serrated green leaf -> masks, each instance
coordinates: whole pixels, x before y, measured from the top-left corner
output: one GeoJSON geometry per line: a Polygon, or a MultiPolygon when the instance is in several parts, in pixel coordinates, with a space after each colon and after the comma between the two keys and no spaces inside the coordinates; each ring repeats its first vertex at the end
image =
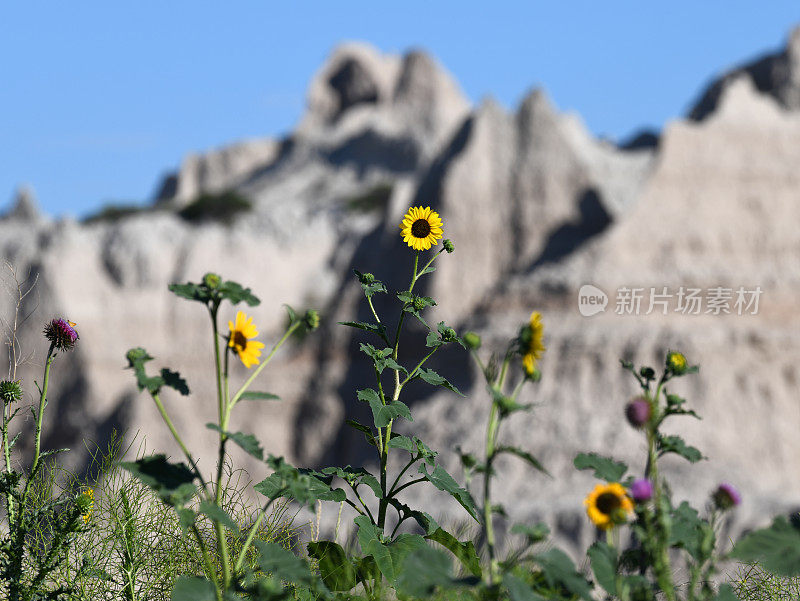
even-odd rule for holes
{"type": "Polygon", "coordinates": [[[275,472],[254,486],[254,490],[271,499],[282,497],[296,500],[300,503],[312,505],[318,500],[325,500],[339,502],[346,500],[346,495],[343,490],[331,488],[330,483],[324,481],[308,471],[299,470],[287,463],[283,459],[270,456],[267,462],[275,471],[275,472]]]}
{"type": "Polygon", "coordinates": [[[549,476],[551,476],[544,466],[533,456],[531,454],[513,446],[499,446],[496,450],[496,454],[507,453],[519,457],[528,463],[537,470],[549,476]]]}
{"type": "Polygon", "coordinates": [[[391,401],[384,406],[377,394],[373,389],[367,389],[358,392],[358,399],[367,401],[372,409],[375,428],[380,428],[388,426],[391,421],[401,416],[409,421],[413,421],[408,407],[400,401],[391,401]]]}
{"type": "Polygon", "coordinates": [[[540,565],[544,576],[550,586],[562,585],[572,593],[587,601],[592,601],[591,588],[588,582],[576,569],[571,559],[560,549],[554,548],[535,556],[535,561],[540,565]]]}
{"type": "Polygon", "coordinates": [[[176,579],[171,596],[171,601],[216,601],[216,591],[214,585],[209,581],[202,577],[190,576],[180,576],[176,579]]]}
{"type": "Polygon", "coordinates": [[[309,542],[307,546],[309,556],[317,561],[319,571],[324,584],[333,592],[347,592],[356,586],[356,570],[354,565],[350,562],[344,549],[336,543],[331,541],[309,542]]]}
{"type": "Polygon", "coordinates": [[[252,293],[250,288],[244,288],[236,282],[230,281],[225,281],[219,286],[218,290],[221,297],[228,300],[231,304],[235,305],[241,302],[245,302],[249,306],[256,306],[260,304],[260,300],[252,293]]]}
{"type": "Polygon", "coordinates": [[[381,324],[373,324],[364,322],[352,321],[346,321],[344,322],[338,322],[338,324],[359,329],[376,334],[377,335],[384,339],[386,334],[385,327],[381,324]]]}
{"type": "Polygon", "coordinates": [[[503,575],[503,584],[508,593],[510,601],[547,601],[546,599],[533,591],[529,585],[519,578],[507,573],[503,575]]]}
{"type": "Polygon", "coordinates": [[[472,541],[463,542],[459,541],[456,537],[440,527],[432,533],[425,536],[425,539],[439,543],[451,552],[461,563],[468,571],[478,578],[482,578],[482,571],[479,558],[472,541]]]}
{"type": "Polygon", "coordinates": [[[295,585],[310,585],[312,581],[312,576],[307,562],[303,559],[298,557],[277,543],[255,540],[254,543],[259,552],[258,562],[260,567],[265,573],[272,574],[295,585]]]}
{"type": "Polygon", "coordinates": [[[183,463],[169,463],[163,453],[142,458],[134,462],[119,462],[119,466],[125,469],[152,489],[168,504],[175,506],[182,506],[192,498],[196,491],[193,472],[183,463]]]}
{"type": "Polygon", "coordinates": [[[470,515],[477,521],[479,521],[477,507],[470,493],[465,489],[459,486],[455,480],[445,469],[438,465],[434,467],[433,471],[429,474],[425,464],[419,466],[418,472],[421,474],[438,489],[448,493],[465,508],[470,515]]]}
{"type": "Polygon", "coordinates": [[[419,377],[429,384],[436,386],[442,386],[461,396],[465,396],[461,392],[446,379],[431,369],[422,369],[418,371],[419,377]]]}
{"type": "Polygon", "coordinates": [[[601,456],[595,453],[580,453],[575,458],[573,463],[575,468],[579,470],[584,470],[589,469],[594,470],[595,477],[610,482],[619,482],[629,467],[623,462],[618,462],[606,457],[601,456]]]}
{"type": "Polygon", "coordinates": [[[397,578],[397,589],[400,594],[422,599],[431,597],[437,587],[448,588],[454,585],[451,569],[451,560],[444,552],[425,547],[409,555],[403,563],[397,578]]]}
{"type": "Polygon", "coordinates": [[[371,429],[355,420],[348,419],[345,423],[350,426],[359,431],[363,432],[368,443],[373,446],[377,448],[377,444],[371,429]]]}
{"type": "Polygon", "coordinates": [[[617,553],[615,549],[604,542],[597,541],[587,551],[596,581],[612,596],[617,595],[616,585],[617,561],[617,553]]]}
{"type": "Polygon", "coordinates": [[[271,393],[254,391],[248,391],[243,393],[239,398],[239,400],[281,400],[279,396],[271,393]]]}
{"type": "Polygon", "coordinates": [[[657,448],[659,457],[669,453],[673,453],[685,458],[692,463],[698,462],[704,458],[701,452],[695,447],[687,445],[680,436],[672,435],[670,436],[660,436],[657,440],[657,448]]]}
{"type": "Polygon", "coordinates": [[[702,532],[702,522],[697,511],[684,501],[672,512],[669,545],[684,548],[696,559],[700,556],[700,548],[702,532]]]}
{"type": "Polygon", "coordinates": [[[363,468],[354,468],[348,465],[344,468],[336,467],[328,467],[323,469],[321,473],[327,476],[337,476],[352,485],[359,485],[363,484],[369,486],[378,499],[383,498],[383,493],[380,484],[376,478],[363,468]]]}
{"type": "Polygon", "coordinates": [[[221,429],[218,425],[211,423],[207,423],[206,426],[208,428],[224,434],[246,452],[260,461],[263,461],[263,449],[254,435],[240,432],[228,432],[221,429]]]}
{"type": "Polygon", "coordinates": [[[760,566],[777,575],[787,577],[795,577],[800,576],[800,524],[788,521],[784,516],[778,516],[769,527],[749,533],[737,542],[730,556],[748,563],[758,562],[760,566]]]}
{"type": "Polygon", "coordinates": [[[182,378],[178,372],[174,372],[167,368],[162,368],[160,372],[164,385],[168,386],[174,389],[184,396],[188,396],[190,393],[186,380],[182,378]]]}
{"type": "Polygon", "coordinates": [[[234,532],[239,532],[239,525],[232,519],[228,513],[218,506],[212,503],[202,500],[198,507],[198,512],[207,516],[213,520],[222,524],[230,530],[234,532]]]}

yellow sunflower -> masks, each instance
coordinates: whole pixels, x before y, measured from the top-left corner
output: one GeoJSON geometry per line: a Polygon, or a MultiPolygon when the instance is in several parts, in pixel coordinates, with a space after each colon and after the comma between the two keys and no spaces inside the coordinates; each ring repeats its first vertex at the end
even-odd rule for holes
{"type": "Polygon", "coordinates": [[[584,504],[587,508],[587,515],[599,529],[607,530],[617,524],[627,521],[628,516],[633,513],[633,504],[622,485],[618,483],[609,483],[607,484],[598,484],[585,500],[584,504]]]}
{"type": "Polygon", "coordinates": [[[432,211],[430,207],[411,207],[405,215],[400,225],[403,241],[407,243],[409,247],[418,251],[430,249],[432,245],[438,244],[437,240],[442,238],[443,232],[442,227],[443,223],[437,212],[432,211]]]}
{"type": "Polygon", "coordinates": [[[245,367],[249,369],[252,365],[256,365],[260,363],[261,350],[265,345],[262,343],[251,339],[256,337],[258,333],[256,326],[252,322],[252,317],[248,317],[243,311],[237,311],[235,324],[229,320],[230,332],[228,346],[233,349],[238,355],[245,367]]]}
{"type": "Polygon", "coordinates": [[[543,343],[543,324],[541,320],[541,314],[535,311],[531,314],[529,325],[525,326],[520,335],[520,351],[522,355],[522,361],[525,372],[528,376],[533,375],[537,363],[546,349],[543,343]]]}

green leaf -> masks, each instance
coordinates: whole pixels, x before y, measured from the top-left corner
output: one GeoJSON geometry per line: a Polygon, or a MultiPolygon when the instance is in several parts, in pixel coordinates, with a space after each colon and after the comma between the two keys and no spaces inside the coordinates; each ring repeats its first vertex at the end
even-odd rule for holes
{"type": "Polygon", "coordinates": [[[613,596],[617,594],[615,579],[617,571],[617,554],[614,548],[603,542],[597,541],[588,549],[587,553],[590,559],[593,572],[596,580],[609,594],[613,596]]]}
{"type": "Polygon", "coordinates": [[[432,533],[424,537],[428,540],[434,541],[440,544],[449,550],[461,563],[468,571],[478,578],[482,578],[482,571],[479,558],[477,554],[472,541],[461,542],[454,536],[440,527],[432,533]]]}
{"type": "Polygon", "coordinates": [[[204,578],[192,576],[180,576],[176,579],[171,596],[171,601],[216,601],[216,591],[213,584],[204,578]]]}
{"type": "Polygon", "coordinates": [[[536,458],[529,453],[512,446],[499,446],[496,450],[496,454],[506,453],[514,455],[522,459],[527,462],[533,467],[539,471],[549,476],[551,476],[544,466],[536,458]]]}
{"type": "Polygon", "coordinates": [[[544,523],[541,522],[534,525],[522,524],[515,524],[511,529],[511,533],[525,536],[528,540],[528,544],[533,544],[546,540],[550,533],[549,527],[544,523]]]}
{"type": "Polygon", "coordinates": [[[242,394],[239,398],[241,400],[281,400],[279,396],[271,393],[263,392],[251,391],[247,391],[242,394]]]}
{"type": "Polygon", "coordinates": [[[758,562],[760,566],[777,575],[787,577],[793,577],[800,576],[800,525],[796,519],[790,522],[783,516],[778,516],[768,528],[763,529],[752,532],[737,542],[730,555],[735,558],[748,563],[758,562]]]}
{"type": "Polygon", "coordinates": [[[147,390],[151,394],[157,394],[164,383],[163,378],[157,376],[153,377],[147,377],[144,364],[154,359],[153,357],[149,355],[145,349],[138,347],[129,350],[126,354],[129,369],[133,369],[137,382],[137,387],[139,391],[147,390]]]}
{"type": "Polygon", "coordinates": [[[683,457],[692,463],[696,463],[704,458],[701,452],[695,447],[687,445],[683,439],[679,436],[663,436],[659,435],[657,442],[657,450],[660,457],[668,453],[674,453],[683,457]]]}
{"type": "Polygon", "coordinates": [[[392,348],[376,349],[373,345],[361,343],[360,346],[360,350],[372,358],[375,368],[379,374],[383,372],[386,367],[399,371],[407,375],[408,374],[407,370],[397,363],[391,356],[393,352],[392,348]]]}
{"type": "Polygon", "coordinates": [[[476,521],[479,521],[477,508],[471,494],[465,489],[459,486],[455,480],[445,469],[438,465],[434,467],[433,471],[429,475],[425,464],[421,464],[418,470],[430,482],[438,489],[448,493],[459,502],[476,521]]]}
{"type": "Polygon", "coordinates": [[[203,500],[199,505],[198,509],[199,513],[206,515],[213,520],[222,524],[232,531],[235,532],[239,532],[239,525],[232,519],[228,513],[218,506],[203,500]]]}
{"type": "Polygon", "coordinates": [[[231,440],[252,456],[263,462],[263,449],[254,435],[240,432],[228,432],[221,429],[218,425],[211,423],[207,423],[206,428],[225,434],[231,440]]]}
{"type": "Polygon", "coordinates": [[[185,284],[172,284],[168,285],[168,290],[180,297],[186,299],[206,303],[211,299],[208,288],[200,284],[194,284],[190,282],[185,284]]]}
{"type": "Polygon", "coordinates": [[[448,588],[454,584],[451,569],[451,558],[443,552],[428,547],[424,547],[409,555],[403,563],[396,581],[397,589],[400,594],[422,599],[431,597],[437,587],[448,588]]]}
{"type": "Polygon", "coordinates": [[[437,332],[432,330],[428,332],[426,339],[426,347],[438,347],[444,344],[440,338],[437,332]]]}
{"type": "Polygon", "coordinates": [[[371,298],[376,292],[386,293],[387,289],[383,283],[377,280],[370,274],[363,274],[354,269],[353,271],[359,280],[365,295],[367,298],[371,298]]]}
{"type": "Polygon", "coordinates": [[[606,457],[601,456],[595,453],[580,453],[575,458],[573,463],[575,468],[579,470],[583,470],[590,469],[594,470],[595,477],[610,482],[619,482],[629,467],[623,462],[618,462],[606,457]]]}
{"type": "Polygon", "coordinates": [[[355,429],[363,432],[368,443],[377,448],[377,444],[374,437],[372,430],[368,427],[355,420],[347,419],[345,423],[355,429]]]}
{"type": "Polygon", "coordinates": [[[508,592],[510,601],[548,601],[533,591],[529,585],[519,578],[507,573],[503,575],[503,584],[508,592]]]}
{"type": "Polygon", "coordinates": [[[244,288],[238,283],[231,281],[225,281],[219,286],[218,290],[222,298],[229,300],[234,305],[244,301],[249,306],[256,306],[260,304],[260,300],[255,296],[252,293],[250,288],[244,288]]]}
{"type": "Polygon", "coordinates": [[[346,500],[346,493],[340,489],[332,489],[329,483],[309,472],[300,470],[287,463],[282,459],[270,456],[267,462],[275,471],[275,472],[254,486],[254,490],[271,499],[282,497],[293,499],[301,503],[311,505],[318,500],[326,500],[340,502],[346,500]]]}
{"type": "Polygon", "coordinates": [[[343,322],[338,322],[338,324],[359,329],[376,334],[385,340],[386,332],[384,324],[376,324],[354,321],[347,321],[343,322]]]}
{"type": "Polygon", "coordinates": [[[253,542],[259,551],[258,563],[262,570],[279,578],[297,585],[310,585],[312,581],[312,576],[307,562],[276,543],[256,540],[253,542]]]}
{"type": "Polygon", "coordinates": [[[413,421],[408,407],[400,401],[391,401],[387,404],[383,405],[377,392],[372,389],[358,390],[357,395],[358,399],[369,403],[373,413],[375,427],[379,428],[386,427],[393,420],[401,416],[409,421],[413,421]]]}
{"type": "Polygon", "coordinates": [[[571,559],[562,551],[553,547],[544,553],[535,556],[535,560],[541,567],[546,580],[550,586],[562,585],[572,593],[587,601],[592,601],[591,587],[584,577],[577,571],[571,559]]]}
{"type": "Polygon", "coordinates": [[[309,556],[317,561],[321,577],[324,583],[332,592],[347,592],[356,586],[356,570],[342,547],[336,543],[331,541],[309,542],[307,546],[309,556]]]}
{"type": "Polygon", "coordinates": [[[174,372],[166,368],[162,368],[160,372],[164,385],[168,386],[174,389],[184,396],[188,396],[190,392],[186,381],[182,378],[178,372],[174,372]]]}
{"type": "Polygon", "coordinates": [[[464,396],[459,390],[443,377],[431,369],[422,369],[418,371],[418,376],[428,383],[435,386],[442,386],[461,396],[464,396]]]}
{"type": "Polygon", "coordinates": [[[191,499],[196,491],[193,472],[184,463],[169,463],[163,453],[142,458],[134,462],[119,462],[119,466],[125,469],[152,489],[168,504],[175,506],[181,506],[191,499]]]}
{"type": "Polygon", "coordinates": [[[350,484],[355,486],[363,484],[369,486],[378,499],[383,498],[383,493],[380,484],[376,478],[363,468],[354,468],[348,465],[344,468],[334,467],[328,467],[323,469],[321,473],[327,476],[337,476],[350,484]]]}
{"type": "Polygon", "coordinates": [[[697,559],[700,557],[700,547],[702,540],[702,527],[703,523],[697,511],[684,500],[672,513],[671,526],[669,544],[672,546],[681,547],[687,550],[691,556],[697,559]]]}

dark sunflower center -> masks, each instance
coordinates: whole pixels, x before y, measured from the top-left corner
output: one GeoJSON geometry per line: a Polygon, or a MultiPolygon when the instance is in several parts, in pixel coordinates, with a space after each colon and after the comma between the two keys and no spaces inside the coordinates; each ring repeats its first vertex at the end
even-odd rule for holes
{"type": "Polygon", "coordinates": [[[599,511],[606,515],[611,515],[613,512],[621,507],[621,503],[619,497],[612,493],[603,493],[596,498],[596,506],[599,511]]]}
{"type": "Polygon", "coordinates": [[[416,238],[426,238],[431,232],[431,227],[429,222],[425,219],[418,219],[413,223],[411,227],[411,231],[412,235],[416,238]]]}
{"type": "Polygon", "coordinates": [[[235,331],[233,334],[233,341],[234,347],[237,351],[246,349],[247,344],[247,338],[243,334],[243,333],[239,331],[235,331]]]}

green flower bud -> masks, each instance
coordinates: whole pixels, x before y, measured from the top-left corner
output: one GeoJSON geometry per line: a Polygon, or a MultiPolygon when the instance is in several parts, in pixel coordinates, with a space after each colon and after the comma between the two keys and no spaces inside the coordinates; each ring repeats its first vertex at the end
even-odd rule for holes
{"type": "Polygon", "coordinates": [[[470,331],[465,334],[463,338],[465,343],[469,349],[476,350],[480,348],[482,343],[481,339],[479,335],[475,333],[470,331]]]}
{"type": "Polygon", "coordinates": [[[206,273],[203,277],[203,284],[208,288],[212,290],[218,289],[222,282],[222,278],[218,274],[212,273],[206,273]]]}
{"type": "Polygon", "coordinates": [[[413,306],[416,311],[420,311],[424,309],[426,305],[422,299],[418,297],[415,297],[413,301],[413,306]]]}
{"type": "Polygon", "coordinates": [[[626,524],[628,521],[629,515],[627,511],[622,507],[618,507],[613,510],[610,516],[611,521],[615,524],[620,525],[626,524]]]}
{"type": "Polygon", "coordinates": [[[441,331],[441,337],[444,342],[450,342],[454,341],[457,337],[457,333],[453,328],[449,327],[444,327],[441,331]]]}
{"type": "Polygon", "coordinates": [[[666,368],[674,375],[679,376],[684,374],[689,368],[687,359],[681,352],[671,351],[667,354],[666,361],[666,368]]]}
{"type": "Polygon", "coordinates": [[[443,246],[447,253],[451,253],[454,252],[454,246],[453,242],[449,239],[445,239],[443,242],[443,246]]]}
{"type": "Polygon", "coordinates": [[[23,393],[23,391],[19,381],[0,381],[0,397],[5,405],[21,400],[23,393]]]}
{"type": "Polygon", "coordinates": [[[538,368],[534,367],[530,373],[525,370],[525,377],[529,380],[535,382],[540,381],[541,377],[541,373],[538,368]]]}
{"type": "Polygon", "coordinates": [[[317,311],[310,308],[306,313],[304,317],[304,324],[306,328],[310,331],[316,330],[319,326],[320,320],[319,315],[317,311]]]}

